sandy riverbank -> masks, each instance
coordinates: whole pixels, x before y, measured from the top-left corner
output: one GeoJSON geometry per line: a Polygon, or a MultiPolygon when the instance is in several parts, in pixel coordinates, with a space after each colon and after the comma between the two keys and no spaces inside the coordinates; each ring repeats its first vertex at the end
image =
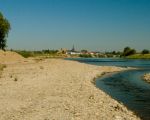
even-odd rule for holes
{"type": "Polygon", "coordinates": [[[149,83],[150,83],[150,73],[148,73],[144,75],[143,78],[143,79],[149,83]]]}
{"type": "Polygon", "coordinates": [[[124,68],[110,67],[101,67],[80,63],[73,61],[69,61],[57,59],[50,59],[48,60],[39,61],[29,60],[22,61],[15,63],[7,64],[7,66],[4,70],[0,79],[0,120],[139,120],[136,116],[124,106],[113,99],[105,93],[97,88],[95,86],[92,82],[94,77],[103,73],[104,72],[120,71],[124,68]]]}
{"type": "Polygon", "coordinates": [[[9,51],[4,51],[0,50],[0,64],[14,63],[15,62],[23,61],[25,59],[23,57],[15,52],[9,51]]]}

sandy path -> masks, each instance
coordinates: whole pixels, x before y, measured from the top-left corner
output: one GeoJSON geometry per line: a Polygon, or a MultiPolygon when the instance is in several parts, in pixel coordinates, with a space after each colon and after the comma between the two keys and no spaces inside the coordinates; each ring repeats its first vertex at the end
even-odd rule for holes
{"type": "Polygon", "coordinates": [[[101,67],[89,65],[84,64],[72,61],[58,60],[52,59],[50,60],[45,60],[41,62],[37,62],[31,61],[19,63],[8,64],[4,71],[0,80],[0,120],[139,120],[132,112],[128,110],[122,105],[116,101],[111,98],[103,92],[94,86],[91,81],[95,77],[103,72],[118,71],[123,69],[115,67],[101,67]]]}

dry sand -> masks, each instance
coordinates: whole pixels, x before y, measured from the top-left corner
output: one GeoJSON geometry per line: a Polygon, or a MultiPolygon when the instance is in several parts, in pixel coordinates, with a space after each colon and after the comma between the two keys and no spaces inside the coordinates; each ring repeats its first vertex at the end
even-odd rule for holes
{"type": "Polygon", "coordinates": [[[99,89],[95,87],[92,82],[94,78],[98,75],[100,75],[104,72],[110,72],[123,70],[123,68],[111,67],[101,67],[79,63],[74,61],[70,61],[58,59],[52,59],[40,61],[29,60],[23,60],[19,62],[6,62],[7,67],[3,71],[2,75],[0,79],[0,120],[138,120],[139,118],[132,112],[128,110],[125,106],[113,99],[105,93],[99,89]]]}
{"type": "Polygon", "coordinates": [[[123,68],[113,67],[101,67],[79,63],[74,61],[69,61],[57,59],[42,60],[25,59],[16,53],[7,51],[7,52],[0,51],[0,64],[6,64],[7,67],[3,70],[0,79],[0,120],[138,120],[139,118],[137,117],[123,105],[115,100],[99,89],[95,87],[93,83],[93,79],[97,76],[107,72],[119,71],[124,70],[123,68]]]}
{"type": "Polygon", "coordinates": [[[0,50],[0,63],[3,64],[16,62],[24,60],[24,58],[20,55],[14,52],[8,51],[4,51],[0,50]]]}
{"type": "Polygon", "coordinates": [[[148,73],[144,75],[143,78],[144,80],[150,83],[150,73],[148,73]]]}

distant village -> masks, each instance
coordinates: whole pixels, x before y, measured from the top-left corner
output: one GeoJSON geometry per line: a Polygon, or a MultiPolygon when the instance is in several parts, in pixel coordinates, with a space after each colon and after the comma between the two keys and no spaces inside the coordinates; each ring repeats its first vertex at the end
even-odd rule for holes
{"type": "Polygon", "coordinates": [[[75,57],[79,56],[77,57],[120,57],[120,52],[114,52],[116,51],[110,52],[106,52],[104,53],[96,51],[95,53],[95,51],[91,51],[85,50],[77,51],[74,46],[74,44],[71,50],[69,50],[65,48],[61,48],[58,52],[58,54],[65,54],[65,55],[73,57],[74,56],[75,57]]]}

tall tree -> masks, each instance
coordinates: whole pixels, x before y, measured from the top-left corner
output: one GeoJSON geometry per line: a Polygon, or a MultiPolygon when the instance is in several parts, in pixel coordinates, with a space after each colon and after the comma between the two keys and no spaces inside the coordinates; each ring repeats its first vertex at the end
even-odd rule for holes
{"type": "Polygon", "coordinates": [[[127,55],[131,49],[130,47],[125,47],[123,51],[123,56],[127,56],[127,55]]]}
{"type": "Polygon", "coordinates": [[[8,35],[10,28],[10,24],[6,18],[5,19],[3,15],[0,11],[0,49],[5,50],[6,44],[6,38],[8,35]]]}
{"type": "Polygon", "coordinates": [[[123,52],[123,56],[127,56],[132,55],[136,53],[136,50],[134,49],[129,48],[131,47],[125,47],[123,52]]]}

